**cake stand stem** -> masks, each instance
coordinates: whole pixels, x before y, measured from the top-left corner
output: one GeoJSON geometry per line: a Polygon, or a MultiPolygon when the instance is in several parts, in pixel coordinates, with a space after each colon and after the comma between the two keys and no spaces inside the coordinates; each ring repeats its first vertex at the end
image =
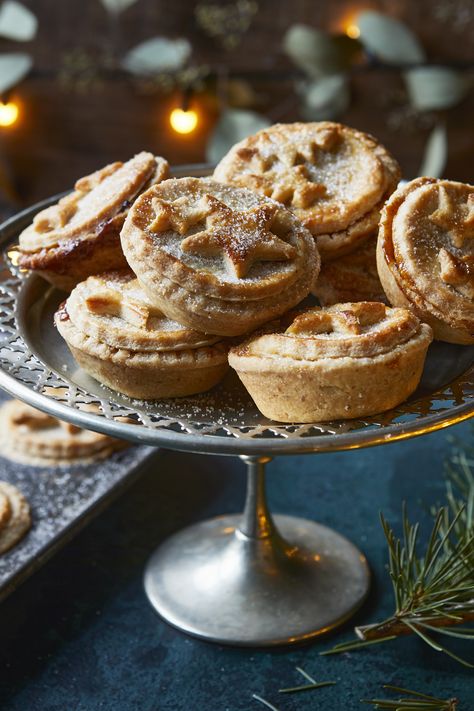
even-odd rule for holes
{"type": "Polygon", "coordinates": [[[269,511],[265,494],[265,469],[271,458],[264,456],[240,456],[247,466],[247,496],[243,515],[227,515],[199,523],[175,534],[161,545],[150,558],[145,573],[145,590],[152,605],[166,621],[189,634],[211,641],[243,646],[262,646],[293,643],[311,638],[323,633],[343,622],[360,606],[368,591],[369,573],[365,558],[353,544],[336,532],[315,522],[293,517],[278,515],[273,519],[269,511]]]}
{"type": "Polygon", "coordinates": [[[272,536],[275,532],[275,526],[268,507],[266,498],[265,477],[265,465],[271,461],[271,457],[257,456],[251,456],[241,455],[241,460],[245,462],[247,466],[247,490],[245,507],[240,528],[241,533],[247,537],[260,539],[272,536]]]}

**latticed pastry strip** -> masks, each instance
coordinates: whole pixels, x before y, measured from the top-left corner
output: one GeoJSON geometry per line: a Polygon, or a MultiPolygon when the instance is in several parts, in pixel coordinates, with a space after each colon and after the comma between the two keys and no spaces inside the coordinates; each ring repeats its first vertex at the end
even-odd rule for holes
{"type": "Polygon", "coordinates": [[[335,310],[312,310],[297,316],[286,332],[287,334],[304,335],[314,335],[322,333],[334,333],[348,335],[362,333],[365,327],[375,325],[386,318],[386,308],[384,304],[376,302],[360,302],[345,309],[343,305],[335,310]]]}
{"type": "Polygon", "coordinates": [[[138,286],[137,280],[132,280],[125,283],[120,283],[114,288],[101,280],[97,279],[96,289],[91,289],[85,299],[86,308],[92,313],[98,315],[117,316],[126,322],[139,328],[148,329],[150,318],[163,316],[162,312],[144,299],[137,298],[138,286]]]}

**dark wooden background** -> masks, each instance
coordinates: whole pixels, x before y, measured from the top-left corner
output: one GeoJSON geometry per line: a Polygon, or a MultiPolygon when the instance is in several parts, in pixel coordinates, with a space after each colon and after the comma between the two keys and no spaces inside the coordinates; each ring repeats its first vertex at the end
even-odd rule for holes
{"type": "MultiPolygon", "coordinates": [[[[117,26],[112,26],[100,0],[23,0],[39,17],[39,31],[33,42],[21,44],[0,40],[0,51],[29,51],[35,59],[34,72],[11,93],[22,109],[20,119],[13,127],[0,129],[0,216],[70,186],[76,178],[108,162],[127,158],[143,148],[165,155],[172,164],[204,161],[206,141],[219,114],[219,105],[209,92],[198,96],[205,119],[190,138],[174,135],[168,124],[169,109],[178,99],[176,92],[146,91],[128,78],[112,72],[104,72],[81,91],[70,81],[64,82],[64,70],[73,55],[86,54],[101,66],[106,56],[120,57],[131,47],[155,35],[186,36],[193,45],[193,63],[206,64],[215,72],[245,79],[256,93],[256,109],[274,120],[289,121],[301,118],[299,103],[294,91],[295,69],[282,50],[281,40],[288,26],[300,21],[324,29],[339,30],[351,11],[373,7],[405,20],[418,34],[431,62],[457,65],[472,78],[474,63],[474,0],[393,0],[353,3],[342,0],[261,0],[250,27],[234,50],[226,51],[202,31],[195,21],[195,0],[140,0],[121,15],[117,26]]],[[[397,155],[407,178],[417,175],[431,121],[414,117],[409,110],[400,71],[372,67],[357,70],[351,78],[352,105],[339,120],[375,134],[397,155]]],[[[450,151],[445,176],[472,182],[474,157],[474,90],[461,105],[442,114],[448,128],[450,151]]]]}

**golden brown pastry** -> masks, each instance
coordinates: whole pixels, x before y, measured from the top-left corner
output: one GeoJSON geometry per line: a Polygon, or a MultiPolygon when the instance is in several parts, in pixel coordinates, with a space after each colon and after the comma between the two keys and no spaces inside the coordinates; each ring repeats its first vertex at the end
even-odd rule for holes
{"type": "Polygon", "coordinates": [[[16,487],[9,483],[4,481],[0,481],[0,508],[3,510],[4,514],[0,521],[0,554],[5,553],[22,539],[31,527],[31,517],[29,504],[23,495],[16,487]]]}
{"type": "Polygon", "coordinates": [[[207,390],[219,382],[227,370],[227,346],[220,338],[192,330],[169,319],[146,297],[133,274],[128,273],[107,273],[100,276],[93,276],[76,286],[67,300],[55,315],[55,323],[78,364],[101,383],[128,396],[144,399],[156,399],[194,394],[207,390]]]}
{"type": "Polygon", "coordinates": [[[377,301],[388,302],[377,272],[376,256],[377,236],[373,235],[352,253],[330,261],[323,264],[318,278],[312,292],[318,299],[322,306],[327,306],[339,303],[365,301],[377,301]]]}
{"type": "Polygon", "coordinates": [[[352,418],[370,415],[392,408],[407,398],[416,388],[420,379],[427,350],[432,338],[431,328],[405,309],[390,308],[379,302],[360,302],[335,305],[324,309],[314,308],[298,314],[284,331],[255,335],[229,352],[229,363],[236,371],[261,412],[268,418],[282,422],[312,422],[352,418]]]}
{"type": "Polygon", "coordinates": [[[381,206],[397,185],[400,175],[398,164],[385,148],[369,135],[340,124],[329,122],[311,123],[278,124],[260,131],[235,145],[216,167],[213,177],[221,182],[249,188],[280,202],[289,208],[315,237],[323,262],[351,252],[377,229],[381,206]]]}
{"type": "MultiPolygon", "coordinates": [[[[41,467],[65,466],[75,464],[85,464],[108,457],[115,451],[128,446],[126,442],[98,433],[83,429],[72,424],[64,422],[17,400],[9,400],[0,407],[0,436],[2,456],[14,461],[41,467]]],[[[94,406],[83,404],[80,409],[93,412],[98,412],[94,406]]]]}
{"type": "Polygon", "coordinates": [[[311,235],[288,210],[274,201],[249,191],[220,184],[208,178],[182,178],[163,182],[152,187],[137,200],[130,211],[121,234],[123,251],[150,301],[169,317],[196,330],[226,336],[242,334],[283,313],[307,296],[319,271],[319,256],[311,235]]]}
{"type": "Polygon", "coordinates": [[[409,308],[421,319],[432,326],[435,338],[453,343],[474,344],[474,186],[452,181],[427,178],[419,178],[408,183],[395,192],[384,208],[380,225],[377,253],[377,265],[382,284],[389,300],[394,305],[409,308]]]}
{"type": "Polygon", "coordinates": [[[21,267],[36,271],[58,288],[69,291],[79,282],[91,275],[110,269],[126,268],[126,262],[121,249],[119,235],[130,206],[141,191],[167,177],[169,168],[167,161],[143,151],[125,163],[115,162],[77,181],[73,192],[60,199],[58,203],[38,213],[31,224],[20,234],[19,241],[20,258],[19,263],[21,267]]]}

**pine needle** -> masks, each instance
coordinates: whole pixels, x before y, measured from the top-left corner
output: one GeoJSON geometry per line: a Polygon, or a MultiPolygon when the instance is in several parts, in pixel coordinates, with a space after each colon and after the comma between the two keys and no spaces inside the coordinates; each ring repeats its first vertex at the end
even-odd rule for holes
{"type": "Polygon", "coordinates": [[[393,615],[379,623],[356,628],[359,639],[339,644],[322,654],[334,654],[358,649],[380,642],[388,641],[405,634],[415,634],[435,650],[445,654],[467,667],[474,668],[474,664],[455,654],[434,638],[431,634],[474,641],[474,628],[460,628],[452,631],[451,626],[474,620],[474,453],[472,457],[459,450],[449,465],[446,498],[446,505],[432,512],[433,519],[432,528],[422,556],[420,552],[419,524],[410,522],[405,504],[402,513],[402,534],[399,538],[382,514],[380,518],[388,547],[389,573],[392,583],[395,607],[393,615]]]}
{"type": "Polygon", "coordinates": [[[396,699],[381,699],[361,700],[362,703],[371,704],[377,709],[392,709],[396,711],[455,711],[458,704],[458,700],[453,698],[446,700],[439,699],[419,692],[405,689],[390,685],[384,685],[385,690],[386,689],[403,695],[396,699]]]}

